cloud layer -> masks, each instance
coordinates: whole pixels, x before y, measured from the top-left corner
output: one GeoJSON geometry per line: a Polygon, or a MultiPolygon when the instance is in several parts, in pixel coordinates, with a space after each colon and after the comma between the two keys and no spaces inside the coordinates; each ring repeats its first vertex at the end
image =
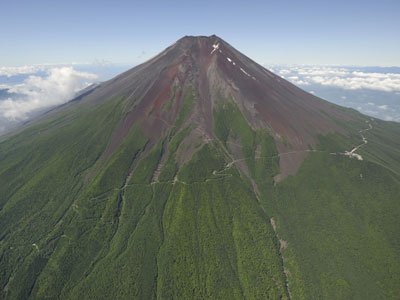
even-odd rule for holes
{"type": "MultiPolygon", "coordinates": [[[[97,79],[96,75],[91,73],[75,71],[73,67],[56,67],[47,70],[47,75],[43,77],[32,75],[25,79],[23,83],[8,87],[8,92],[20,95],[19,96],[6,99],[0,102],[0,114],[9,120],[13,121],[26,119],[30,113],[49,107],[62,104],[73,98],[76,93],[87,85],[97,79]]],[[[10,74],[27,74],[38,70],[33,67],[23,67],[22,69],[14,70],[15,72],[9,68],[7,72],[10,74]]]]}
{"type": "Polygon", "coordinates": [[[356,109],[365,114],[386,120],[400,122],[400,67],[386,67],[320,66],[275,65],[271,67],[275,73],[297,85],[311,93],[339,105],[356,109]]]}
{"type": "MultiPolygon", "coordinates": [[[[48,64],[24,65],[26,66],[0,66],[0,76],[13,77],[11,76],[21,75],[34,74],[39,72],[48,71],[49,69],[62,67],[75,66],[79,65],[77,66],[89,65],[89,63],[79,63],[74,62],[70,63],[48,64]]],[[[100,63],[101,62],[97,60],[94,64],[100,63]]],[[[103,63],[104,63],[104,61],[100,61],[103,63]]]]}
{"type": "Polygon", "coordinates": [[[29,66],[10,67],[0,66],[0,76],[5,76],[9,77],[21,74],[32,74],[37,72],[42,71],[46,68],[45,67],[40,65],[39,66],[33,65],[29,66]]]}
{"type": "Polygon", "coordinates": [[[349,68],[339,67],[315,66],[290,66],[279,68],[277,74],[291,81],[296,84],[300,85],[321,84],[319,85],[337,87],[349,90],[366,89],[389,92],[400,92],[400,74],[394,73],[386,73],[368,72],[353,70],[349,68]]]}

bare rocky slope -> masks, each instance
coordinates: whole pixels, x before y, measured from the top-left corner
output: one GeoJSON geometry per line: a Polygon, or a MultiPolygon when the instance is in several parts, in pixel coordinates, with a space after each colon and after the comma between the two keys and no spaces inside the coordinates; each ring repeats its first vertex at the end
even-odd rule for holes
{"type": "Polygon", "coordinates": [[[309,148],[315,146],[318,135],[336,131],[345,133],[344,129],[338,126],[332,117],[348,121],[348,116],[333,106],[302,90],[256,63],[235,49],[221,38],[214,35],[209,37],[201,36],[196,37],[188,36],[181,39],[147,62],[124,73],[98,87],[95,91],[80,101],[99,104],[111,98],[126,97],[129,112],[115,132],[106,155],[110,155],[120,144],[132,126],[138,122],[142,123],[146,133],[156,141],[171,127],[179,112],[184,88],[191,85],[197,95],[195,106],[188,122],[194,122],[201,128],[191,135],[202,135],[203,139],[215,139],[213,117],[213,111],[219,103],[229,99],[234,101],[254,129],[267,129],[273,134],[280,153],[292,152],[281,157],[281,168],[283,175],[294,174],[305,157],[309,148]],[[172,98],[171,110],[163,109],[172,98]]]}

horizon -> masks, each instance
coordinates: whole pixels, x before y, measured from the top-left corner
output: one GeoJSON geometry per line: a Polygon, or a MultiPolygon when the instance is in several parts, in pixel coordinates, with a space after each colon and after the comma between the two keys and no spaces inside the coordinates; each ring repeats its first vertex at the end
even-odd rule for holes
{"type": "Polygon", "coordinates": [[[400,122],[400,56],[397,51],[400,47],[400,41],[397,37],[400,30],[400,21],[396,14],[400,9],[400,2],[389,0],[377,3],[370,1],[353,1],[349,3],[343,0],[332,3],[321,3],[317,1],[294,1],[288,2],[256,1],[243,5],[226,1],[197,3],[181,1],[170,3],[120,1],[112,4],[92,0],[81,3],[75,0],[64,3],[42,0],[34,2],[23,0],[17,3],[11,2],[0,2],[0,8],[3,13],[0,23],[2,37],[6,42],[0,49],[0,130],[17,121],[24,120],[38,110],[67,102],[80,90],[92,83],[106,81],[129,69],[146,62],[185,36],[217,36],[248,57],[305,90],[334,103],[353,108],[375,117],[400,122]]]}
{"type": "MultiPolygon", "coordinates": [[[[23,62],[12,64],[8,64],[6,63],[0,64],[0,69],[16,68],[36,66],[40,67],[69,65],[73,66],[80,65],[108,65],[125,66],[130,65],[132,68],[146,62],[181,39],[188,36],[191,37],[209,37],[214,35],[228,43],[242,53],[246,53],[219,35],[213,34],[207,36],[203,35],[194,35],[186,34],[168,44],[154,50],[155,52],[139,60],[133,61],[125,61],[101,59],[94,57],[90,60],[69,60],[50,61],[30,63],[23,62]]],[[[273,66],[273,65],[284,66],[305,66],[338,67],[365,67],[388,68],[400,68],[400,61],[396,64],[390,64],[358,63],[325,63],[289,62],[257,61],[256,58],[249,55],[245,55],[259,64],[273,66]]]]}
{"type": "MultiPolygon", "coordinates": [[[[0,135],[17,125],[33,117],[42,111],[69,101],[82,89],[95,82],[104,82],[136,66],[134,65],[116,64],[98,61],[93,63],[79,64],[38,64],[34,66],[10,67],[0,67],[0,135]]],[[[267,69],[304,90],[319,97],[341,106],[353,108],[367,115],[389,121],[400,122],[400,67],[361,67],[351,66],[280,64],[262,64],[267,69]]]]}

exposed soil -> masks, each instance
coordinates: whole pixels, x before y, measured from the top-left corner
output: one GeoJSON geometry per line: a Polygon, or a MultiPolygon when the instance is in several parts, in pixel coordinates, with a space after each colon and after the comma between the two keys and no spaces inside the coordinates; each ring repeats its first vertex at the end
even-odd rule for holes
{"type": "MultiPolygon", "coordinates": [[[[316,144],[318,135],[333,132],[347,133],[332,118],[347,120],[346,116],[335,107],[300,89],[254,62],[217,36],[204,36],[192,37],[188,36],[181,39],[147,62],[128,71],[102,84],[79,101],[95,105],[120,96],[126,100],[126,111],[122,120],[115,130],[108,147],[102,158],[106,160],[117,149],[133,126],[139,124],[153,144],[166,135],[168,130],[174,123],[182,103],[182,96],[184,88],[189,85],[193,87],[197,95],[196,105],[190,115],[188,122],[195,124],[195,131],[185,140],[187,153],[179,152],[180,163],[188,160],[196,149],[187,143],[197,143],[199,137],[203,145],[217,139],[214,134],[213,110],[218,102],[231,98],[238,106],[254,129],[261,128],[269,130],[276,138],[276,142],[280,157],[281,174],[276,177],[276,181],[296,172],[307,155],[309,147],[316,144]],[[170,110],[163,109],[169,100],[172,104],[170,110]],[[174,86],[176,89],[175,94],[171,94],[174,86]]],[[[245,165],[238,161],[238,166],[245,172],[245,165]]]]}

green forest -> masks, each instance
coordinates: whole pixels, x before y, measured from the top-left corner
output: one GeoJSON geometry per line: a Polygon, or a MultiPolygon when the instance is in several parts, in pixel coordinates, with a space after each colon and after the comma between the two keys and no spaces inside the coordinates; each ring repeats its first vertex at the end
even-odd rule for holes
{"type": "Polygon", "coordinates": [[[291,175],[277,183],[273,179],[280,172],[278,152],[273,134],[267,130],[253,129],[232,98],[221,100],[213,109],[215,141],[201,144],[190,159],[182,163],[177,153],[196,126],[188,120],[197,96],[192,87],[185,89],[180,111],[173,125],[162,139],[155,143],[144,132],[140,123],[133,126],[118,149],[107,159],[102,159],[114,130],[127,111],[126,98],[116,98],[95,107],[83,104],[69,108],[0,140],[0,299],[361,299],[400,299],[400,125],[369,118],[348,110],[353,121],[344,124],[350,133],[346,136],[336,133],[320,136],[316,152],[310,152],[295,176],[291,175]],[[365,128],[367,119],[374,127],[364,134],[369,142],[358,151],[365,158],[361,161],[334,153],[342,152],[360,143],[359,130],[365,128]],[[227,143],[229,139],[240,142],[247,175],[234,163],[227,143]],[[156,181],[153,175],[165,155],[165,160],[156,181]]]}

